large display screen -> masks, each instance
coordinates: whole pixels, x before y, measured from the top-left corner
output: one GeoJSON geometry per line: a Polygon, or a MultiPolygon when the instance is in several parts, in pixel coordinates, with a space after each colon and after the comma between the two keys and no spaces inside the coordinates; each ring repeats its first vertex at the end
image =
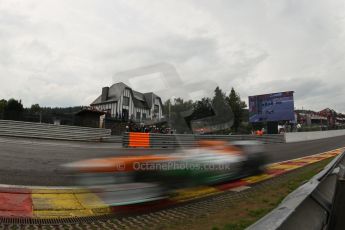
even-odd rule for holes
{"type": "Polygon", "coordinates": [[[263,95],[251,96],[249,98],[249,121],[252,123],[258,122],[273,121],[295,121],[294,108],[294,91],[287,91],[289,92],[284,92],[268,94],[263,95]]]}

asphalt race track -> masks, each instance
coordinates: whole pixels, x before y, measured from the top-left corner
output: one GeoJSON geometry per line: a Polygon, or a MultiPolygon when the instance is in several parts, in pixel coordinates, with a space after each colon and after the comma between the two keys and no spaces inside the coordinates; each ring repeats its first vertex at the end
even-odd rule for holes
{"type": "MultiPolygon", "coordinates": [[[[165,153],[172,150],[154,150],[122,149],[119,144],[105,143],[89,143],[61,141],[50,141],[35,139],[25,139],[4,137],[0,137],[0,184],[25,185],[50,186],[71,186],[75,185],[75,181],[70,177],[65,175],[61,170],[60,165],[74,161],[89,158],[113,156],[142,154],[165,153]]],[[[345,136],[313,141],[284,144],[269,144],[265,146],[270,162],[277,162],[301,157],[319,153],[342,147],[345,147],[345,136]]]]}

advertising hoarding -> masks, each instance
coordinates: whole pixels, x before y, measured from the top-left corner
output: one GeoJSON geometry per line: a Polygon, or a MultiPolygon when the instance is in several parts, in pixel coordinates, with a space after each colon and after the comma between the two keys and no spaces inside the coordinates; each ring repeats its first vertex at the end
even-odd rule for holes
{"type": "Polygon", "coordinates": [[[294,106],[294,91],[286,91],[288,92],[283,92],[267,94],[262,95],[250,96],[249,99],[249,121],[252,123],[259,122],[282,121],[295,121],[294,106]]]}

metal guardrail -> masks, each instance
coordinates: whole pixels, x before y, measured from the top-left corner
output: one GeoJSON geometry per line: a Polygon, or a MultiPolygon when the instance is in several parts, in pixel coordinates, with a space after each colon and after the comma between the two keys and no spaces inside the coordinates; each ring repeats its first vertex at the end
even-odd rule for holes
{"type": "MultiPolygon", "coordinates": [[[[198,141],[203,140],[209,140],[211,139],[228,141],[247,140],[253,140],[260,141],[264,143],[285,143],[285,135],[266,135],[262,136],[248,135],[202,135],[180,134],[165,134],[149,133],[149,147],[154,148],[166,148],[189,147],[195,147],[198,141]]],[[[123,147],[133,147],[131,138],[129,133],[125,133],[123,136],[123,147]]],[[[136,135],[136,140],[139,144],[139,142],[143,142],[147,139],[147,135],[139,136],[141,135],[136,135]]],[[[135,147],[140,147],[139,145],[135,147]]]]}
{"type": "Polygon", "coordinates": [[[339,155],[319,173],[306,183],[287,196],[279,206],[267,215],[248,228],[250,230],[266,230],[287,229],[285,230],[305,229],[318,230],[345,229],[345,152],[339,155]]]}
{"type": "Polygon", "coordinates": [[[111,143],[122,144],[123,137],[122,136],[112,135],[113,136],[102,137],[101,141],[104,142],[111,143]]]}
{"type": "Polygon", "coordinates": [[[48,124],[42,123],[37,123],[16,121],[6,120],[0,120],[0,136],[25,137],[29,137],[46,139],[67,140],[90,141],[100,141],[106,137],[110,137],[111,131],[107,129],[93,128],[73,126],[57,125],[48,124]]]}

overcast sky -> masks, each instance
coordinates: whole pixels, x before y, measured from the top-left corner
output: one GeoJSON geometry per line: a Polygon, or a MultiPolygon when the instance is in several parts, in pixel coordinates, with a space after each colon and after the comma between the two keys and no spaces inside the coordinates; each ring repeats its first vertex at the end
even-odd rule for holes
{"type": "MultiPolygon", "coordinates": [[[[175,68],[184,85],[196,82],[212,81],[228,93],[233,86],[245,100],[251,95],[289,90],[295,91],[296,107],[318,110],[329,107],[345,113],[344,95],[345,59],[345,1],[327,0],[273,0],[175,1],[148,1],[80,0],[32,1],[0,0],[0,98],[20,98],[26,107],[36,102],[43,106],[59,106],[88,105],[100,94],[102,86],[112,85],[117,79],[118,73],[161,63],[166,63],[175,68]]],[[[150,90],[150,83],[138,84],[138,80],[118,77],[139,91],[150,90]]],[[[159,92],[164,97],[165,92],[172,90],[167,87],[159,92]]],[[[152,86],[152,90],[158,91],[157,84],[152,86]]]]}

